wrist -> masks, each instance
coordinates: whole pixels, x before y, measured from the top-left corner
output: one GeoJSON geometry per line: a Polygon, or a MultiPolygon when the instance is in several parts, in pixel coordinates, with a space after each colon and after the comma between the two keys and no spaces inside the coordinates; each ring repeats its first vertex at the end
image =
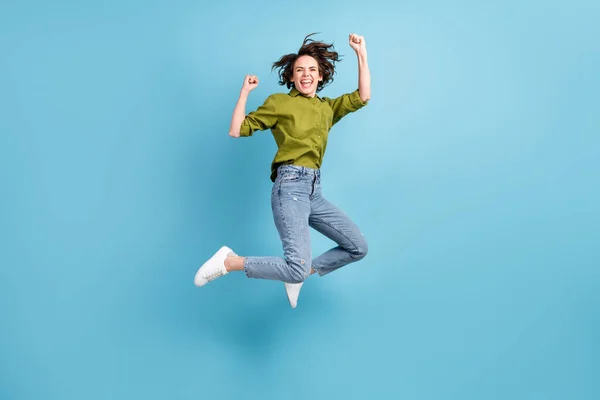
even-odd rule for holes
{"type": "Polygon", "coordinates": [[[366,59],[367,57],[367,53],[366,49],[362,50],[358,50],[357,49],[356,54],[358,58],[366,59]]]}
{"type": "Polygon", "coordinates": [[[251,90],[243,88],[240,91],[240,97],[242,97],[247,98],[251,90]]]}

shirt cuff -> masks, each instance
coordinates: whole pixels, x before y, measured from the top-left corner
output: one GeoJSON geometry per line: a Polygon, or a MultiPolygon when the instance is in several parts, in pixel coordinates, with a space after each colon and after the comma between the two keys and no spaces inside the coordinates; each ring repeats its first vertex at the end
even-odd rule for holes
{"type": "Polygon", "coordinates": [[[240,136],[243,137],[252,136],[252,132],[248,123],[246,120],[245,118],[241,125],[240,130],[240,136]]]}
{"type": "Polygon", "coordinates": [[[352,105],[358,109],[363,107],[368,104],[368,100],[364,103],[360,97],[359,90],[357,89],[351,94],[350,98],[352,105]]]}

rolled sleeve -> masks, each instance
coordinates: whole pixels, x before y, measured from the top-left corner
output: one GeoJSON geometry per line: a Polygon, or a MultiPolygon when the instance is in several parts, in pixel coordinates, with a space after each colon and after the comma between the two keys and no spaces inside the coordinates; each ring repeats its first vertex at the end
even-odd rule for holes
{"type": "Polygon", "coordinates": [[[352,112],[354,112],[367,105],[368,101],[364,102],[360,97],[359,91],[357,88],[354,92],[348,93],[333,99],[326,98],[325,100],[329,103],[333,111],[333,124],[337,123],[340,120],[346,115],[352,112]]]}
{"type": "Polygon", "coordinates": [[[361,108],[368,104],[368,99],[367,101],[363,101],[360,97],[360,93],[358,89],[356,90],[350,94],[350,100],[354,109],[353,111],[356,111],[361,108]]]}
{"type": "Polygon", "coordinates": [[[269,96],[262,105],[255,110],[247,114],[240,127],[240,136],[251,136],[256,131],[269,129],[275,125],[277,121],[277,117],[274,96],[269,96]]]}

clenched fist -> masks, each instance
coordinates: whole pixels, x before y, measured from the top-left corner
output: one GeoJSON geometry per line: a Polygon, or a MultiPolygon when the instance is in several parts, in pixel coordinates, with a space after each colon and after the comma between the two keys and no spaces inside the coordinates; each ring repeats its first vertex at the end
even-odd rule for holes
{"type": "Polygon", "coordinates": [[[257,77],[258,76],[250,75],[246,75],[244,79],[244,82],[241,90],[249,92],[256,88],[258,85],[259,81],[257,77]]]}
{"type": "Polygon", "coordinates": [[[358,54],[366,52],[366,43],[363,36],[360,36],[356,34],[353,33],[349,35],[349,44],[351,48],[355,50],[357,54],[358,54]]]}

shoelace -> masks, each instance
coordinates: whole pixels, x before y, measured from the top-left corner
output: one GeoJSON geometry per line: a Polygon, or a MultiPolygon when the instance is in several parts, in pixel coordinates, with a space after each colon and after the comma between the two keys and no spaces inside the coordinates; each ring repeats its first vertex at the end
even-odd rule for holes
{"type": "Polygon", "coordinates": [[[207,279],[207,281],[211,281],[226,274],[226,271],[224,267],[223,267],[216,270],[210,274],[205,276],[205,279],[207,279]]]}

